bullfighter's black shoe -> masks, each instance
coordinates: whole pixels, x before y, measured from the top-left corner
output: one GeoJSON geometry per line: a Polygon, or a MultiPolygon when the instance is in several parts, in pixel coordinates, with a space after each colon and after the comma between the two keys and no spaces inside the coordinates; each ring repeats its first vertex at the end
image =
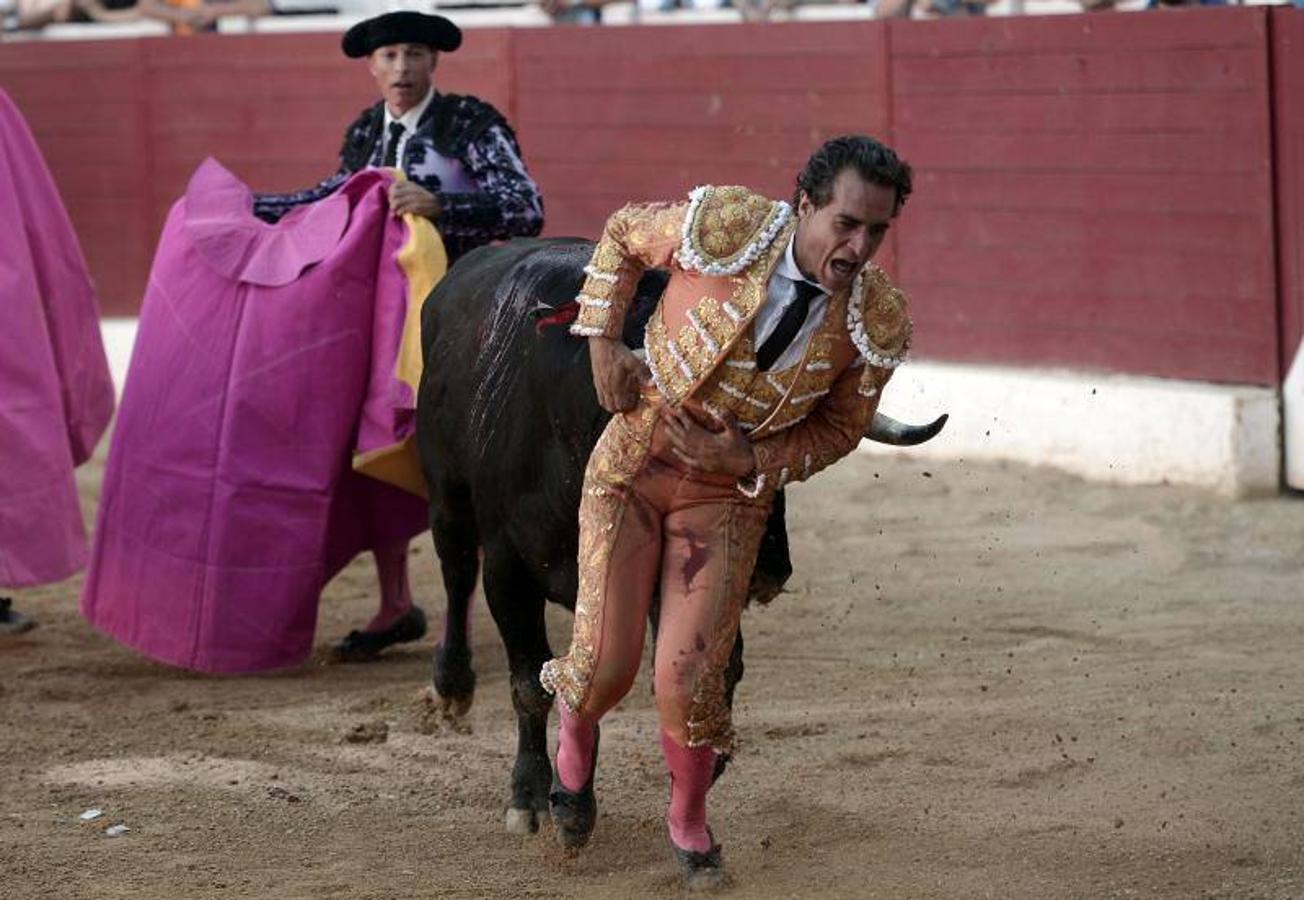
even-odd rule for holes
{"type": "Polygon", "coordinates": [[[594,780],[600,740],[600,727],[594,725],[594,744],[590,769],[586,783],[580,791],[572,792],[565,788],[554,763],[552,784],[549,796],[549,810],[560,843],[566,851],[576,851],[587,844],[596,823],[598,809],[594,789],[594,780]]]}
{"type": "Polygon", "coordinates": [[[35,627],[35,621],[13,610],[11,598],[0,598],[0,634],[16,634],[28,631],[35,627]]]}
{"type": "Polygon", "coordinates": [[[727,886],[729,881],[723,865],[721,844],[715,843],[712,836],[712,848],[704,852],[686,850],[674,844],[673,840],[669,841],[672,853],[678,865],[684,888],[688,892],[710,892],[727,886]]]}
{"type": "Polygon", "coordinates": [[[415,641],[424,637],[427,631],[427,621],[422,609],[414,604],[406,614],[387,629],[377,632],[353,630],[333,647],[336,660],[348,662],[372,661],[386,648],[394,644],[415,641]]]}

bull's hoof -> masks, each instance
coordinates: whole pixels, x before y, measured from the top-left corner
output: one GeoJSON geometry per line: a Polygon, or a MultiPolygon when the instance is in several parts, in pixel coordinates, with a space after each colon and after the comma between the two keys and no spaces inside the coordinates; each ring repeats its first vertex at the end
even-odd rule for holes
{"type": "Polygon", "coordinates": [[[353,630],[334,646],[334,658],[341,662],[365,662],[375,660],[383,650],[394,644],[415,641],[425,636],[427,629],[426,617],[419,606],[413,605],[405,615],[386,630],[375,632],[353,630]]]}
{"type": "Polygon", "coordinates": [[[671,840],[670,847],[680,871],[683,886],[686,892],[695,893],[704,893],[717,891],[729,886],[729,880],[723,864],[721,848],[720,844],[714,844],[709,851],[701,852],[685,850],[677,846],[671,840]]]}
{"type": "Polygon", "coordinates": [[[430,686],[426,686],[418,692],[417,729],[420,733],[430,735],[450,730],[456,733],[467,734],[471,733],[471,726],[466,716],[470,708],[472,698],[451,699],[442,697],[430,686]]]}
{"type": "Polygon", "coordinates": [[[532,809],[507,808],[505,819],[506,830],[510,834],[524,836],[536,833],[539,828],[539,820],[538,813],[532,809]]]}
{"type": "Polygon", "coordinates": [[[719,753],[717,754],[712,776],[712,785],[724,775],[731,760],[731,754],[719,753]]]}
{"type": "Polygon", "coordinates": [[[436,693],[437,702],[444,715],[451,720],[459,720],[465,718],[472,707],[474,695],[447,697],[436,693]]]}
{"type": "Polygon", "coordinates": [[[476,686],[476,677],[471,665],[470,650],[464,647],[449,647],[442,642],[436,646],[433,655],[433,684],[436,692],[442,700],[449,715],[463,717],[470,710],[476,686]]]}
{"type": "Polygon", "coordinates": [[[782,593],[787,580],[787,576],[781,577],[758,570],[754,571],[749,587],[746,604],[766,605],[782,593]]]}

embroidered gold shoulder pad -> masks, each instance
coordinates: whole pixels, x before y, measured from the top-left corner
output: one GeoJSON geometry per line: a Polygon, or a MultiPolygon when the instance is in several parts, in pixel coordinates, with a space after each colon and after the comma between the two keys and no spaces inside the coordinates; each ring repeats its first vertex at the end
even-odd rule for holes
{"type": "Polygon", "coordinates": [[[793,211],[787,202],[771,200],[740,186],[701,186],[690,192],[690,205],[683,224],[683,236],[678,255],[680,267],[708,275],[737,275],[757,260],[787,223],[793,211]]]}
{"type": "Polygon", "coordinates": [[[857,277],[847,311],[847,329],[859,352],[872,365],[882,368],[895,368],[908,358],[913,326],[907,311],[907,302],[904,294],[892,284],[882,269],[870,264],[857,277]]]}

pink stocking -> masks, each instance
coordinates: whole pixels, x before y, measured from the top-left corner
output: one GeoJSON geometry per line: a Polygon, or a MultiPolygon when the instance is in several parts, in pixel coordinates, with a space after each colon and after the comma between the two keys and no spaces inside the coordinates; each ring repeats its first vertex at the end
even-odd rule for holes
{"type": "Polygon", "coordinates": [[[688,748],[678,744],[664,729],[660,735],[663,754],[671,775],[671,795],[667,818],[671,840],[680,849],[698,852],[709,852],[712,846],[712,840],[707,828],[706,797],[712,784],[717,755],[711,747],[688,748]]]}
{"type": "Polygon", "coordinates": [[[404,543],[373,549],[381,594],[379,611],[364,630],[370,632],[378,632],[388,629],[409,612],[413,604],[407,570],[408,543],[404,543]]]}
{"type": "Polygon", "coordinates": [[[595,722],[570,712],[563,703],[558,703],[560,720],[557,757],[557,772],[563,787],[570,792],[580,792],[587,785],[593,764],[595,733],[595,722]]]}

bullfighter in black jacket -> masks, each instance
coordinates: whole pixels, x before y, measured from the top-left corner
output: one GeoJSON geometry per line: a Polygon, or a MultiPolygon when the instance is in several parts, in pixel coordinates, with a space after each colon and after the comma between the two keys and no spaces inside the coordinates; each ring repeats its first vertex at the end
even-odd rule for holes
{"type": "MultiPolygon", "coordinates": [[[[367,109],[348,127],[340,154],[340,169],[317,185],[294,193],[256,195],[254,213],[265,221],[276,222],[294,207],[320,200],[335,191],[353,174],[368,167],[393,167],[405,174],[389,188],[389,205],[395,216],[410,213],[429,218],[441,234],[450,264],[470,250],[498,239],[537,235],[543,227],[543,204],[537,187],[527,171],[513,129],[492,105],[474,97],[438,93],[432,81],[440,53],[455,51],[462,43],[462,31],[445,17],[402,10],[369,19],[349,28],[342,40],[343,51],[349,58],[365,58],[383,99],[367,109]]],[[[407,542],[375,551],[381,593],[380,610],[364,629],[352,631],[335,648],[344,659],[368,659],[393,643],[417,640],[427,632],[424,612],[412,602],[407,572],[407,542]]]]}

